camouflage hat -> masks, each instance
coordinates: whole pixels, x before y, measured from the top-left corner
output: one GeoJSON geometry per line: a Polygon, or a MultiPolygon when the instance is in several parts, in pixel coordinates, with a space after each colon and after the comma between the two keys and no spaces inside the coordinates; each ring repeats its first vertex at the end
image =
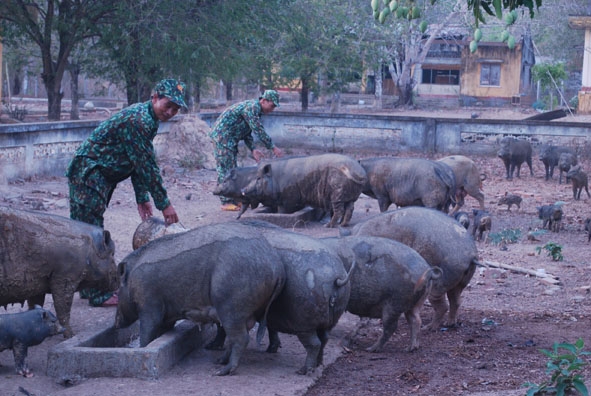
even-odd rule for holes
{"type": "Polygon", "coordinates": [[[187,108],[187,106],[184,100],[185,84],[175,79],[164,79],[159,82],[156,86],[154,90],[156,94],[165,96],[171,100],[174,103],[180,106],[180,107],[187,108]]]}
{"type": "Polygon", "coordinates": [[[273,102],[276,107],[280,107],[279,100],[279,94],[274,90],[265,90],[263,94],[258,98],[261,99],[265,99],[273,102]]]}

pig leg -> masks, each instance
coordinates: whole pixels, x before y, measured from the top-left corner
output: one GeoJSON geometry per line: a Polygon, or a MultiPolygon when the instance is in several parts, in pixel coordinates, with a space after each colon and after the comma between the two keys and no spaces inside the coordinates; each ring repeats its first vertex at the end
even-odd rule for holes
{"type": "Polygon", "coordinates": [[[472,278],[476,268],[474,261],[466,271],[460,283],[456,287],[452,289],[447,292],[447,296],[449,301],[449,307],[448,320],[445,326],[452,327],[457,326],[457,315],[461,302],[461,294],[462,292],[470,282],[472,278]]]}
{"type": "Polygon", "coordinates": [[[317,360],[316,367],[323,365],[323,356],[325,347],[328,341],[329,336],[328,335],[328,331],[324,329],[321,329],[317,330],[317,335],[321,342],[321,346],[318,355],[317,360]]]}
{"type": "Polygon", "coordinates": [[[140,347],[144,347],[146,346],[155,339],[162,335],[167,330],[162,324],[163,318],[161,314],[155,314],[147,311],[163,312],[163,310],[159,310],[155,307],[150,307],[154,309],[144,309],[139,317],[140,323],[140,347]]]}
{"type": "Polygon", "coordinates": [[[73,285],[66,285],[67,282],[59,281],[61,282],[51,281],[50,286],[52,293],[56,315],[61,325],[66,329],[64,332],[64,338],[70,338],[74,335],[70,323],[70,314],[74,296],[74,294],[78,286],[77,284],[73,285]]]}
{"type": "Polygon", "coordinates": [[[330,221],[326,226],[328,228],[334,228],[335,226],[341,218],[344,218],[345,209],[345,205],[343,202],[339,201],[340,202],[333,202],[332,205],[332,209],[333,213],[332,217],[330,221]]]}
{"type": "Polygon", "coordinates": [[[297,374],[306,375],[312,373],[317,366],[319,358],[318,356],[322,349],[322,341],[320,340],[316,331],[311,332],[301,333],[300,332],[297,336],[299,340],[302,344],[306,350],[307,354],[304,366],[300,368],[297,372],[297,374]]]}
{"type": "Polygon", "coordinates": [[[354,202],[348,202],[346,203],[345,204],[345,212],[343,218],[341,222],[341,226],[345,227],[348,226],[351,219],[354,208],[354,202]]]}
{"type": "Polygon", "coordinates": [[[417,350],[419,347],[418,335],[422,324],[422,321],[420,315],[420,311],[423,303],[415,305],[410,311],[405,312],[405,317],[410,328],[411,344],[407,351],[411,352],[417,350]]]}
{"type": "Polygon", "coordinates": [[[266,351],[268,353],[277,353],[278,349],[281,347],[281,343],[278,335],[278,331],[272,330],[268,328],[269,344],[269,345],[266,351]]]}
{"type": "Polygon", "coordinates": [[[215,375],[222,376],[232,374],[236,371],[241,357],[247,346],[249,341],[249,336],[246,324],[244,322],[240,325],[230,323],[229,325],[225,327],[229,342],[224,354],[217,362],[221,364],[225,364],[225,366],[215,372],[215,375]]]}
{"type": "Polygon", "coordinates": [[[393,307],[386,305],[382,311],[382,321],[383,329],[382,334],[376,343],[370,347],[365,350],[371,352],[380,352],[385,344],[391,337],[392,335],[397,329],[399,317],[401,313],[394,311],[393,307]]]}
{"type": "Polygon", "coordinates": [[[383,197],[377,196],[380,213],[381,212],[386,212],[391,204],[391,202],[389,198],[387,197],[383,197]]]}
{"type": "Polygon", "coordinates": [[[26,362],[27,354],[28,350],[26,345],[21,342],[16,340],[13,346],[13,353],[15,364],[15,370],[18,375],[21,375],[27,378],[33,377],[34,374],[30,371],[26,362]]]}
{"type": "Polygon", "coordinates": [[[430,330],[434,331],[438,330],[442,323],[446,312],[447,312],[449,307],[446,301],[445,294],[435,295],[431,294],[429,297],[429,300],[434,310],[435,311],[431,322],[427,328],[430,330]]]}

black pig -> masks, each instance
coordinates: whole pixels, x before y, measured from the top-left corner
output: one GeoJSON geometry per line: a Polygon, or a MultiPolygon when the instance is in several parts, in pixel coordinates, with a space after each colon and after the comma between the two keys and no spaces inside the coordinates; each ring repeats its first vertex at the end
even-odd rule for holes
{"type": "Polygon", "coordinates": [[[55,315],[51,312],[37,305],[34,309],[23,312],[0,315],[0,351],[8,349],[12,349],[15,362],[15,369],[16,373],[25,377],[32,377],[33,375],[26,362],[28,347],[37,345],[44,341],[45,338],[65,332],[65,328],[60,325],[55,315]]]}
{"type": "Polygon", "coordinates": [[[539,207],[537,207],[539,218],[543,220],[543,224],[542,229],[548,227],[548,229],[554,232],[559,232],[560,224],[562,218],[563,212],[559,205],[546,205],[539,207]]]}
{"type": "Polygon", "coordinates": [[[566,176],[568,182],[569,178],[572,183],[573,197],[576,201],[580,199],[581,192],[583,187],[587,193],[588,197],[591,197],[588,188],[588,178],[587,173],[582,170],[580,165],[577,165],[570,168],[566,176]]]}
{"type": "Polygon", "coordinates": [[[506,169],[506,178],[510,180],[513,176],[515,169],[517,169],[517,176],[519,179],[521,166],[525,161],[528,165],[530,170],[530,175],[533,176],[532,163],[532,149],[531,145],[528,141],[506,136],[500,140],[500,149],[498,152],[498,157],[502,159],[506,169]]]}

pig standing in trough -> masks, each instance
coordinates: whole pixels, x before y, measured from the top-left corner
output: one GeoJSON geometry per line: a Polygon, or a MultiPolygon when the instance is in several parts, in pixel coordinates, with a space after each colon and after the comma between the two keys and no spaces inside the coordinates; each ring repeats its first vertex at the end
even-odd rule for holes
{"type": "Polygon", "coordinates": [[[305,205],[332,213],[331,221],[326,226],[330,228],[336,226],[339,221],[341,226],[347,226],[352,216],[354,205],[367,181],[365,172],[358,162],[347,156],[338,154],[325,154],[305,157],[298,157],[282,159],[259,165],[256,178],[244,190],[245,199],[254,200],[261,202],[270,203],[278,208],[278,213],[292,213],[306,206],[305,205]]]}
{"type": "Polygon", "coordinates": [[[480,209],[484,211],[484,194],[482,190],[482,182],[486,179],[486,175],[479,172],[478,168],[473,160],[465,156],[459,155],[454,155],[439,159],[438,161],[448,165],[452,168],[455,177],[456,191],[463,191],[464,193],[456,194],[456,204],[451,213],[456,213],[464,203],[464,195],[467,194],[476,199],[479,203],[480,209]]]}
{"type": "Polygon", "coordinates": [[[418,336],[422,323],[420,313],[424,303],[431,290],[432,283],[441,278],[442,272],[439,267],[432,267],[414,250],[399,242],[385,238],[362,236],[350,236],[341,238],[325,238],[321,241],[335,251],[342,260],[347,270],[356,265],[351,274],[351,293],[346,310],[361,317],[377,318],[382,319],[383,333],[376,343],[366,350],[370,352],[379,352],[397,329],[399,317],[404,314],[410,329],[411,342],[408,351],[413,351],[419,348],[418,336]]]}
{"type": "Polygon", "coordinates": [[[99,227],[60,216],[0,207],[0,266],[3,270],[0,280],[0,306],[15,303],[23,304],[26,299],[31,310],[35,305],[43,306],[45,294],[52,293],[56,315],[61,325],[65,327],[64,336],[70,338],[73,334],[70,324],[70,313],[75,291],[87,288],[109,291],[116,290],[118,281],[114,255],[115,247],[109,232],[99,227]]]}
{"type": "Polygon", "coordinates": [[[517,168],[517,177],[520,178],[520,169],[523,162],[526,162],[529,167],[531,176],[533,176],[532,161],[532,148],[529,141],[513,138],[515,137],[505,136],[500,141],[500,148],[498,152],[498,156],[503,162],[506,169],[506,178],[510,181],[513,177],[514,172],[517,168]]]}
{"type": "Polygon", "coordinates": [[[213,322],[221,324],[227,333],[229,344],[220,362],[225,365],[215,374],[226,375],[234,372],[249,341],[249,329],[253,327],[256,321],[264,321],[270,305],[282,291],[285,283],[285,270],[280,258],[266,240],[256,233],[234,226],[230,223],[221,223],[202,227],[181,233],[163,236],[141,247],[130,254],[119,264],[120,281],[119,296],[115,324],[115,328],[127,327],[140,319],[140,346],[144,347],[168,330],[172,329],[177,320],[186,319],[203,323],[213,322]]]}
{"type": "Polygon", "coordinates": [[[384,213],[392,203],[401,207],[414,205],[434,208],[443,211],[448,208],[450,202],[455,202],[456,187],[453,172],[450,167],[442,163],[418,158],[402,158],[384,157],[359,160],[366,172],[368,181],[362,193],[378,200],[379,210],[384,213]]]}
{"type": "Polygon", "coordinates": [[[432,266],[439,266],[444,273],[440,281],[433,285],[429,298],[436,314],[428,327],[432,330],[436,330],[443,324],[445,313],[449,310],[446,326],[455,326],[457,322],[457,314],[461,301],[461,293],[470,281],[478,264],[478,252],[475,242],[466,229],[451,217],[433,209],[418,207],[408,207],[379,214],[353,227],[350,235],[365,235],[385,237],[401,242],[415,250],[432,266]],[[449,307],[445,299],[446,294],[449,301],[449,307]]]}
{"type": "Polygon", "coordinates": [[[53,313],[37,305],[35,308],[24,312],[0,315],[0,352],[7,349],[12,349],[15,362],[15,369],[16,373],[25,377],[32,377],[33,375],[26,362],[28,347],[38,345],[44,341],[47,337],[62,333],[65,329],[59,324],[57,319],[53,313]]]}

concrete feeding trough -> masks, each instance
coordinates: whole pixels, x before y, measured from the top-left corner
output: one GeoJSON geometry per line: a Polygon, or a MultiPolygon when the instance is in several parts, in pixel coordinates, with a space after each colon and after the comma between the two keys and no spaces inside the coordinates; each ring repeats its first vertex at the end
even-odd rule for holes
{"type": "Polygon", "coordinates": [[[173,329],[159,337],[143,348],[139,348],[139,322],[137,321],[130,327],[122,329],[116,329],[112,327],[94,334],[81,334],[54,346],[48,351],[47,375],[58,379],[62,382],[67,382],[81,378],[110,377],[129,377],[151,379],[156,379],[192,351],[203,344],[204,334],[208,329],[213,331],[210,325],[202,328],[192,322],[184,320],[178,322],[173,329]]]}
{"type": "Polygon", "coordinates": [[[322,220],[326,214],[323,210],[309,207],[307,207],[291,214],[266,213],[262,210],[246,211],[242,218],[249,218],[266,221],[274,224],[283,228],[298,228],[305,227],[308,222],[317,222],[322,220]]]}

